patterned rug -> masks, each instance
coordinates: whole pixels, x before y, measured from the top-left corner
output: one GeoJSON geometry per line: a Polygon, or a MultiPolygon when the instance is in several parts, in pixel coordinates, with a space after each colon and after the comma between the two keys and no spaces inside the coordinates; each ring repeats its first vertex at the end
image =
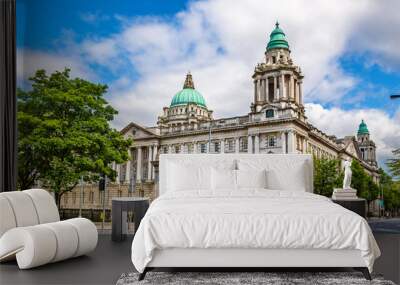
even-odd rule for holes
{"type": "Polygon", "coordinates": [[[385,280],[380,276],[372,275],[373,281],[366,280],[361,273],[357,272],[148,272],[144,280],[138,282],[138,273],[134,273],[122,274],[116,285],[139,285],[154,284],[161,285],[165,284],[180,285],[192,284],[235,285],[257,284],[278,285],[310,284],[339,285],[356,285],[360,284],[377,285],[396,285],[391,281],[385,280]]]}

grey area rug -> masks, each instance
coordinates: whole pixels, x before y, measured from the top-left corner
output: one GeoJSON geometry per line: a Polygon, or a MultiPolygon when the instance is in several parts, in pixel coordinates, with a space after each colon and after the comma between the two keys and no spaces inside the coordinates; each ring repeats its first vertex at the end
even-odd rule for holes
{"type": "Polygon", "coordinates": [[[251,284],[284,285],[301,284],[348,285],[352,284],[385,285],[396,285],[391,281],[385,280],[380,276],[373,275],[373,281],[366,280],[360,272],[320,272],[316,273],[308,272],[221,272],[148,272],[144,280],[138,282],[138,273],[134,273],[122,274],[116,285],[137,285],[155,284],[159,285],[168,284],[174,285],[195,284],[231,285],[240,284],[251,284]]]}

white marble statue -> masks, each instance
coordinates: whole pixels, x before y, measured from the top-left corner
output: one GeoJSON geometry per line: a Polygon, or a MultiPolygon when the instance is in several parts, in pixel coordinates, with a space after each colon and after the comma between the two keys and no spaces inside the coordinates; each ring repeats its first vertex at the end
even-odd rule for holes
{"type": "Polygon", "coordinates": [[[351,169],[351,161],[347,160],[344,163],[344,176],[343,185],[343,189],[352,189],[350,185],[351,185],[352,172],[351,169]]]}

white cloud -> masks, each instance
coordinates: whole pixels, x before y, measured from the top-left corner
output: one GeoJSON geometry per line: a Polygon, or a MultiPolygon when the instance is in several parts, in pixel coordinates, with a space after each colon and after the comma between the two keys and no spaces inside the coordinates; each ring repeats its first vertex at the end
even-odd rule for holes
{"type": "Polygon", "coordinates": [[[377,158],[382,166],[387,159],[392,156],[392,151],[395,149],[400,147],[400,108],[396,116],[390,117],[384,110],[374,109],[359,109],[345,110],[338,108],[334,108],[328,109],[319,104],[309,103],[306,106],[306,114],[311,123],[328,134],[333,134],[339,137],[343,137],[347,135],[356,135],[359,124],[363,118],[369,129],[371,139],[375,141],[378,149],[377,158]]]}
{"type": "Polygon", "coordinates": [[[376,64],[382,67],[387,71],[393,72],[397,72],[400,67],[400,55],[398,48],[400,45],[400,18],[398,12],[394,12],[400,10],[400,1],[394,0],[387,0],[383,1],[372,1],[369,9],[365,11],[365,14],[358,26],[351,39],[351,44],[350,46],[353,50],[366,53],[369,60],[368,64],[376,64]]]}
{"type": "Polygon", "coordinates": [[[24,49],[17,49],[17,80],[19,86],[26,84],[26,80],[33,75],[39,69],[45,69],[49,74],[57,70],[60,71],[65,69],[63,68],[71,68],[71,76],[84,78],[92,80],[95,80],[97,77],[93,71],[88,66],[77,54],[67,54],[56,52],[46,52],[24,48],[24,49]]]}
{"type": "Polygon", "coordinates": [[[124,90],[113,88],[112,101],[122,108],[117,121],[122,123],[131,120],[141,121],[146,124],[154,124],[156,119],[154,114],[159,113],[163,106],[168,104],[174,93],[179,90],[187,69],[192,71],[197,88],[204,96],[217,117],[238,115],[248,112],[252,96],[251,76],[254,66],[263,59],[266,43],[277,19],[287,35],[295,63],[301,66],[305,77],[304,84],[305,98],[306,102],[337,102],[358,83],[358,79],[345,73],[336,60],[348,49],[348,42],[369,8],[372,4],[368,1],[346,1],[341,5],[324,1],[313,1],[312,8],[307,1],[286,1],[276,2],[258,1],[234,2],[223,0],[192,2],[186,10],[178,13],[174,19],[150,18],[136,19],[129,21],[125,19],[122,31],[107,38],[85,41],[85,47],[89,47],[97,53],[87,53],[97,64],[106,64],[114,72],[117,60],[130,64],[140,76],[140,80],[133,82],[131,87],[124,90]],[[142,114],[138,118],[135,114],[142,114]]]}

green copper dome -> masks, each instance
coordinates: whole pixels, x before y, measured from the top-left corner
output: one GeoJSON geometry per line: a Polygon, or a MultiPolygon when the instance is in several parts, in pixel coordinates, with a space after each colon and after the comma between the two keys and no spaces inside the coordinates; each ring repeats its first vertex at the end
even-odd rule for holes
{"type": "Polygon", "coordinates": [[[358,132],[357,133],[358,135],[369,134],[369,132],[367,126],[364,121],[363,119],[359,126],[358,132]]]}
{"type": "Polygon", "coordinates": [[[189,103],[193,103],[202,106],[206,108],[206,103],[204,98],[199,92],[195,90],[192,78],[192,76],[189,72],[186,77],[186,78],[183,89],[177,93],[176,93],[171,102],[170,107],[178,106],[181,105],[185,105],[189,103]]]}
{"type": "Polygon", "coordinates": [[[277,22],[275,28],[270,35],[270,39],[267,45],[267,51],[273,49],[278,48],[282,48],[289,49],[289,45],[286,39],[285,34],[282,29],[279,28],[279,23],[277,22]]]}

